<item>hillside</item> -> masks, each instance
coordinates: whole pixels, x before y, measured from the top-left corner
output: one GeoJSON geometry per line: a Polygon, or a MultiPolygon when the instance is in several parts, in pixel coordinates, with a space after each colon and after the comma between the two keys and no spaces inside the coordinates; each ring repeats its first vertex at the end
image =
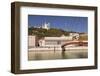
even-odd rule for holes
{"type": "Polygon", "coordinates": [[[30,27],[32,28],[28,28],[28,35],[35,35],[39,37],[43,37],[47,36],[52,37],[59,37],[63,35],[68,36],[69,34],[69,32],[64,31],[60,29],[51,28],[48,30],[40,28],[34,28],[30,27]]]}

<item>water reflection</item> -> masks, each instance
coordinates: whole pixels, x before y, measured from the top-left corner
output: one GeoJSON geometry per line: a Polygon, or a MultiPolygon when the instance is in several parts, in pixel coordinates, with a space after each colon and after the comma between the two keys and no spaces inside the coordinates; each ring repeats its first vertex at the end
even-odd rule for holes
{"type": "Polygon", "coordinates": [[[65,51],[42,51],[44,50],[40,51],[32,51],[32,50],[28,52],[28,59],[31,60],[49,60],[62,59],[72,59],[83,58],[87,58],[88,57],[88,53],[86,49],[85,50],[81,49],[83,50],[78,50],[70,51],[72,50],[67,51],[69,50],[65,51]]]}

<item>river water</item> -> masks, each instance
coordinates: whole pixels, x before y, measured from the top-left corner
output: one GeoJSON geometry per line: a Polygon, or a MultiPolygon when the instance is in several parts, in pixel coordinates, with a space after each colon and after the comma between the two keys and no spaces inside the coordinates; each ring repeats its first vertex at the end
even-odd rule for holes
{"type": "Polygon", "coordinates": [[[68,50],[63,52],[61,51],[56,51],[58,50],[54,51],[50,51],[46,50],[45,51],[41,50],[42,51],[31,51],[33,50],[29,51],[28,52],[28,60],[49,60],[62,59],[73,59],[86,58],[88,57],[88,50],[86,49],[76,49],[78,50],[75,49],[73,50],[68,50]]]}

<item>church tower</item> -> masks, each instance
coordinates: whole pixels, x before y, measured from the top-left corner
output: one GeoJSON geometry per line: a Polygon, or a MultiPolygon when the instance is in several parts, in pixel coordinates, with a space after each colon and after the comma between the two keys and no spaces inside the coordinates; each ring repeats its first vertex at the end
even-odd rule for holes
{"type": "Polygon", "coordinates": [[[46,30],[50,29],[50,23],[46,23],[46,21],[42,26],[43,29],[48,29],[46,30]]]}

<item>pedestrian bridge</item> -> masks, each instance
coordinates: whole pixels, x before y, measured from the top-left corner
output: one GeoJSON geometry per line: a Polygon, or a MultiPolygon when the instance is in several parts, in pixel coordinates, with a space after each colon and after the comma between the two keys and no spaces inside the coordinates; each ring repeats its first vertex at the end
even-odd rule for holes
{"type": "Polygon", "coordinates": [[[65,44],[61,45],[62,51],[65,51],[65,46],[71,45],[80,46],[88,46],[88,42],[86,41],[71,41],[67,42],[65,44]]]}

